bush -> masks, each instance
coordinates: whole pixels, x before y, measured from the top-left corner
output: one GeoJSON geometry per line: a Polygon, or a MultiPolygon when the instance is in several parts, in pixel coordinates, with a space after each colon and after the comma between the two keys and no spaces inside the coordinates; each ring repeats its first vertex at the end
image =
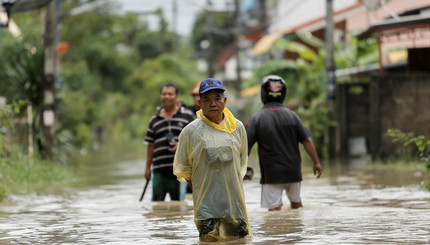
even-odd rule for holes
{"type": "MultiPolygon", "coordinates": [[[[18,193],[39,190],[48,187],[53,187],[60,186],[71,181],[73,177],[72,173],[63,166],[58,163],[51,160],[42,160],[37,156],[22,155],[13,150],[14,146],[11,142],[10,137],[6,137],[6,135],[0,134],[0,201],[4,200],[12,193],[18,193]]],[[[0,106],[0,127],[14,133],[13,120],[14,116],[20,113],[19,108],[27,102],[23,101],[19,101],[17,102],[13,102],[12,105],[6,105],[0,106]]]]}
{"type": "MultiPolygon", "coordinates": [[[[411,133],[405,133],[400,130],[396,129],[388,129],[387,133],[389,136],[393,138],[393,142],[397,142],[399,141],[403,142],[403,146],[407,146],[411,144],[414,144],[417,148],[420,153],[419,154],[420,161],[422,161],[425,165],[426,170],[430,173],[430,139],[423,135],[415,136],[414,133],[410,132],[411,133]]],[[[430,190],[430,181],[423,181],[422,185],[424,189],[430,190]]]]}
{"type": "Polygon", "coordinates": [[[42,190],[49,187],[50,188],[60,187],[72,182],[73,178],[73,174],[63,166],[55,162],[38,159],[37,157],[25,156],[20,156],[1,160],[0,161],[0,202],[6,198],[12,193],[19,194],[42,190]]]}

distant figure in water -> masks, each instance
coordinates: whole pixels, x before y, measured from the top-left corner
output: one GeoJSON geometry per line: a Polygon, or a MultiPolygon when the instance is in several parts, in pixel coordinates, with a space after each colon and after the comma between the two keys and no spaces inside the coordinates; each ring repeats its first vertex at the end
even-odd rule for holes
{"type": "Polygon", "coordinates": [[[197,111],[201,109],[198,101],[200,100],[199,89],[201,81],[200,81],[198,82],[197,82],[193,90],[194,91],[189,92],[189,95],[193,97],[193,105],[189,106],[186,107],[191,110],[195,115],[197,111]]]}
{"type": "Polygon", "coordinates": [[[250,237],[251,235],[246,208],[242,180],[247,170],[248,148],[245,129],[242,123],[234,117],[232,113],[225,107],[227,99],[224,95],[224,88],[220,80],[209,78],[202,81],[199,87],[200,98],[199,103],[201,110],[197,111],[197,119],[190,123],[182,130],[174,160],[174,173],[180,181],[187,181],[191,187],[194,205],[194,220],[199,233],[200,241],[205,242],[223,241],[250,237]]]}
{"type": "Polygon", "coordinates": [[[306,151],[314,162],[313,169],[314,174],[319,178],[322,173],[322,168],[314,145],[309,132],[296,113],[285,107],[282,104],[286,96],[287,88],[284,80],[280,76],[271,75],[263,78],[261,85],[261,99],[264,105],[262,109],[252,115],[246,126],[249,148],[248,154],[250,153],[253,145],[257,142],[259,147],[258,151],[260,164],[262,190],[261,195],[261,207],[266,208],[270,211],[281,210],[282,206],[282,196],[284,189],[293,209],[302,207],[300,192],[302,178],[301,169],[301,158],[299,148],[299,143],[302,143],[306,151]]]}

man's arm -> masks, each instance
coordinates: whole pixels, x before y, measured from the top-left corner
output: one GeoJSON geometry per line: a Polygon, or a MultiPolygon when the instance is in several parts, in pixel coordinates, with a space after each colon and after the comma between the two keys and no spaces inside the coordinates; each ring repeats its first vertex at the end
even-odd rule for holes
{"type": "Polygon", "coordinates": [[[256,133],[257,135],[255,122],[256,120],[254,116],[252,116],[249,121],[245,126],[246,134],[247,137],[248,157],[250,154],[253,146],[256,142],[257,140],[256,133]]]}
{"type": "Polygon", "coordinates": [[[239,155],[240,161],[240,169],[241,177],[244,178],[246,174],[247,170],[248,160],[248,145],[247,134],[244,126],[241,126],[241,132],[240,130],[241,135],[241,139],[239,151],[240,151],[239,155]]]}
{"type": "Polygon", "coordinates": [[[145,176],[146,179],[149,180],[151,179],[151,167],[153,155],[154,148],[154,144],[148,144],[147,149],[146,167],[145,176]]]}
{"type": "Polygon", "coordinates": [[[308,137],[301,143],[303,144],[306,151],[313,161],[314,162],[313,171],[314,175],[318,176],[316,177],[318,178],[321,176],[322,172],[322,167],[320,163],[319,164],[319,159],[313,142],[310,137],[308,137]]]}

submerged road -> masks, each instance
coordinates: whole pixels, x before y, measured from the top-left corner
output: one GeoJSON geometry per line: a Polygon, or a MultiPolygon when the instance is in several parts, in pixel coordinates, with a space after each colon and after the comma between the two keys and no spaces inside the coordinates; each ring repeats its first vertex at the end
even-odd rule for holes
{"type": "MultiPolygon", "coordinates": [[[[286,196],[284,196],[284,208],[279,212],[268,212],[260,207],[260,191],[258,166],[253,180],[244,182],[247,208],[253,236],[252,241],[243,242],[246,244],[430,244],[430,193],[419,188],[420,180],[412,173],[377,170],[366,170],[363,163],[326,165],[321,179],[315,179],[311,173],[310,167],[303,170],[302,196],[304,208],[293,210],[289,209],[286,196]]],[[[0,204],[0,244],[183,244],[198,244],[198,233],[193,221],[192,201],[187,199],[183,202],[150,202],[152,192],[150,183],[142,202],[138,202],[144,183],[144,160],[119,162],[108,168],[97,167],[75,186],[56,193],[47,194],[13,195],[11,202],[0,204]]]]}

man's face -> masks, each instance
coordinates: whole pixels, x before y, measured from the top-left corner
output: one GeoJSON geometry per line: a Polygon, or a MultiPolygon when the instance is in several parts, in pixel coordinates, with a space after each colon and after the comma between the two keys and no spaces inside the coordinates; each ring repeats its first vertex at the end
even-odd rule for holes
{"type": "Polygon", "coordinates": [[[227,98],[226,98],[221,90],[210,90],[202,95],[199,104],[202,110],[204,115],[210,119],[220,117],[225,107],[227,98]]]}
{"type": "Polygon", "coordinates": [[[177,96],[175,92],[175,88],[173,87],[163,87],[161,90],[161,100],[163,107],[170,107],[174,106],[177,100],[177,96]]]}

